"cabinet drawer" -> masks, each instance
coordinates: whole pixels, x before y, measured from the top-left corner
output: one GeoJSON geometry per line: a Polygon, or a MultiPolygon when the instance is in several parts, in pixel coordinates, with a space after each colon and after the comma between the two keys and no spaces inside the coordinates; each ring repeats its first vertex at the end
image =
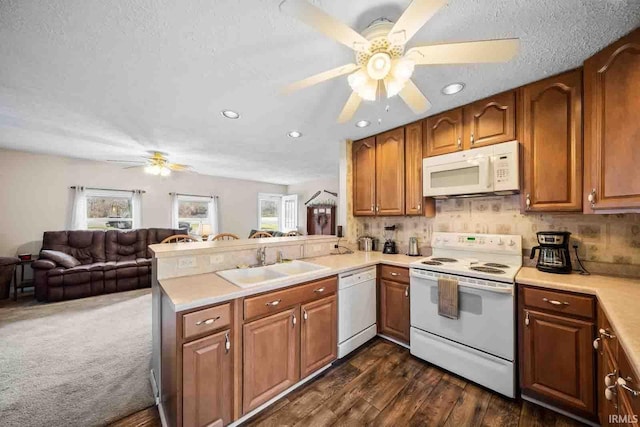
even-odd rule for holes
{"type": "Polygon", "coordinates": [[[231,316],[230,311],[230,304],[225,304],[190,313],[183,316],[183,338],[186,339],[203,334],[203,333],[213,331],[229,325],[231,316]]]}
{"type": "Polygon", "coordinates": [[[542,309],[556,313],[593,319],[595,315],[594,311],[595,307],[594,298],[590,296],[559,292],[544,289],[525,287],[523,290],[524,301],[523,302],[526,307],[542,309]]]}
{"type": "Polygon", "coordinates": [[[407,284],[410,282],[409,270],[408,268],[398,267],[386,265],[381,265],[381,277],[384,279],[407,284]]]}
{"type": "Polygon", "coordinates": [[[249,319],[267,314],[276,313],[291,306],[305,302],[311,301],[336,292],[337,288],[337,278],[334,276],[328,278],[284,289],[284,290],[272,292],[244,299],[244,319],[249,319]]]}
{"type": "Polygon", "coordinates": [[[630,361],[621,346],[618,353],[619,377],[623,379],[626,384],[625,385],[632,390],[627,390],[619,384],[618,393],[622,399],[626,399],[631,410],[631,413],[640,415],[640,395],[634,395],[634,391],[640,392],[640,378],[632,367],[630,361]]]}

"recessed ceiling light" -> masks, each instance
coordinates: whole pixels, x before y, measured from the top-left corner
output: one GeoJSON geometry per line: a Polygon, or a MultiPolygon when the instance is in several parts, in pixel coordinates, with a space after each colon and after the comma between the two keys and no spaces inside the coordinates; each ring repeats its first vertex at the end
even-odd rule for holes
{"type": "Polygon", "coordinates": [[[240,114],[232,110],[225,110],[221,111],[222,116],[229,119],[238,119],[240,116],[240,114]]]}
{"type": "Polygon", "coordinates": [[[366,127],[370,125],[370,122],[366,120],[361,120],[355,123],[356,128],[357,127],[362,128],[366,127]]]}
{"type": "Polygon", "coordinates": [[[291,131],[287,133],[288,136],[292,138],[298,138],[302,136],[302,133],[298,131],[291,131]]]}
{"type": "Polygon", "coordinates": [[[454,83],[447,85],[442,89],[442,93],[446,95],[452,95],[457,93],[463,90],[465,86],[464,83],[454,83]]]}

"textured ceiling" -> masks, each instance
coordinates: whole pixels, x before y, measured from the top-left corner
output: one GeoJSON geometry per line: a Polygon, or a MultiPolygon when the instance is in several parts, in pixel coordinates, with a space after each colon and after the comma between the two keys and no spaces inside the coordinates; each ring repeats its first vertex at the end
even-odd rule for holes
{"type": "MultiPolygon", "coordinates": [[[[388,113],[382,103],[364,104],[350,122],[340,125],[335,121],[350,92],[345,77],[286,96],[279,91],[286,84],[354,60],[350,50],[278,11],[278,0],[0,0],[0,147],[94,159],[133,159],[152,149],[166,150],[174,161],[191,164],[201,173],[288,184],[337,174],[339,140],[359,138],[418,119],[399,99],[390,99],[388,113]],[[223,119],[219,112],[227,107],[243,114],[240,120],[223,119]],[[352,124],[362,118],[375,124],[361,131],[352,124]],[[305,137],[295,140],[285,136],[292,128],[302,131],[305,137]]],[[[414,38],[408,47],[425,43],[519,36],[522,50],[515,60],[507,64],[418,67],[414,79],[433,105],[426,116],[581,65],[583,59],[640,25],[640,0],[451,0],[414,38]],[[466,90],[449,98],[439,93],[443,85],[456,81],[466,82],[466,90]]],[[[375,18],[397,19],[410,1],[352,0],[321,0],[314,3],[361,32],[375,18]]]]}

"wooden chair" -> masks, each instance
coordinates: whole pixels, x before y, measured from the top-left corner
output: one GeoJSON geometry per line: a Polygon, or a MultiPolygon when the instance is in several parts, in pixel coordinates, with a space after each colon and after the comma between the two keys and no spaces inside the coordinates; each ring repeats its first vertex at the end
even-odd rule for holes
{"type": "Polygon", "coordinates": [[[164,239],[160,242],[161,244],[168,243],[194,242],[196,240],[195,239],[188,235],[173,235],[164,239]]]}
{"type": "Polygon", "coordinates": [[[300,232],[296,231],[291,231],[287,233],[286,236],[291,237],[297,236],[301,236],[302,234],[300,232]]]}
{"type": "Polygon", "coordinates": [[[258,231],[249,237],[250,239],[259,238],[269,238],[273,236],[269,233],[264,231],[258,231]]]}
{"type": "Polygon", "coordinates": [[[240,238],[236,235],[231,233],[221,233],[214,236],[209,236],[208,241],[213,241],[232,240],[237,240],[240,238]]]}

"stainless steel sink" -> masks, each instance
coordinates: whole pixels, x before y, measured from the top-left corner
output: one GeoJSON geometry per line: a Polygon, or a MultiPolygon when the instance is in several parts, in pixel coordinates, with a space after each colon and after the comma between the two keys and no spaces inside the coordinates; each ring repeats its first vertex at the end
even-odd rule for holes
{"type": "Polygon", "coordinates": [[[302,276],[313,273],[329,269],[329,267],[319,265],[303,261],[296,260],[294,261],[253,268],[243,268],[220,271],[217,274],[239,287],[246,288],[285,280],[292,277],[302,276]]]}

